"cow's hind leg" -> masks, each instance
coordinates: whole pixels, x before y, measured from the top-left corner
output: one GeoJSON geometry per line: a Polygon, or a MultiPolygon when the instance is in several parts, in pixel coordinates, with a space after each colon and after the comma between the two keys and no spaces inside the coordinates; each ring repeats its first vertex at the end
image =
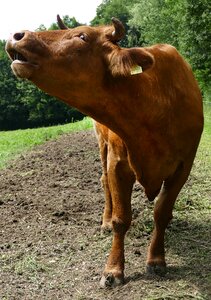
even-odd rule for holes
{"type": "Polygon", "coordinates": [[[147,272],[152,274],[163,275],[166,273],[166,267],[164,247],[164,238],[165,230],[168,224],[172,218],[172,212],[174,205],[176,199],[182,187],[186,181],[191,169],[193,159],[186,164],[182,163],[180,164],[173,176],[172,176],[165,181],[163,185],[154,209],[154,222],[155,224],[150,245],[149,247],[147,261],[147,272]]]}
{"type": "Polygon", "coordinates": [[[113,287],[123,283],[124,281],[124,238],[127,231],[130,226],[131,220],[131,198],[132,188],[135,181],[135,177],[134,174],[130,168],[128,162],[125,148],[123,144],[112,144],[112,140],[108,146],[108,182],[111,195],[112,199],[112,223],[113,235],[112,248],[100,283],[101,287],[113,287]]]}
{"type": "Polygon", "coordinates": [[[112,202],[111,195],[108,182],[107,166],[108,162],[108,137],[110,130],[106,127],[99,123],[95,122],[94,121],[95,130],[98,142],[102,167],[102,172],[101,183],[104,191],[105,203],[103,215],[102,220],[102,225],[101,227],[102,231],[111,231],[112,227],[112,202]]]}
{"type": "Polygon", "coordinates": [[[107,165],[108,147],[107,143],[103,140],[102,139],[99,143],[100,147],[100,153],[102,165],[103,173],[101,178],[101,182],[104,190],[105,203],[102,221],[102,225],[101,227],[102,231],[111,231],[112,229],[112,201],[111,194],[109,186],[107,169],[107,165]]]}

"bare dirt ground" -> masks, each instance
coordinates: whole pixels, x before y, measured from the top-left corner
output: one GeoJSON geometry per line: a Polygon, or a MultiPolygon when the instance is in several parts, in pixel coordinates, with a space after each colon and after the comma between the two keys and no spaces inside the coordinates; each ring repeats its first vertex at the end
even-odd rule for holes
{"type": "MultiPolygon", "coordinates": [[[[187,212],[187,216],[182,218],[177,215],[167,232],[166,251],[168,266],[168,272],[164,278],[146,276],[145,270],[146,253],[152,229],[152,215],[153,205],[147,201],[140,186],[136,183],[133,194],[133,222],[130,230],[127,235],[125,244],[126,266],[126,284],[120,288],[104,290],[99,288],[99,282],[110,247],[112,236],[100,233],[101,218],[104,202],[102,189],[100,185],[101,168],[96,140],[92,131],[87,131],[63,135],[55,141],[50,141],[21,156],[5,169],[0,171],[0,299],[16,300],[23,299],[27,300],[34,299],[44,300],[65,299],[81,300],[154,299],[211,299],[211,267],[209,263],[208,254],[210,250],[210,227],[203,222],[203,215],[200,222],[195,222],[191,214],[187,212]]],[[[193,183],[194,179],[190,177],[189,186],[193,183]]]]}

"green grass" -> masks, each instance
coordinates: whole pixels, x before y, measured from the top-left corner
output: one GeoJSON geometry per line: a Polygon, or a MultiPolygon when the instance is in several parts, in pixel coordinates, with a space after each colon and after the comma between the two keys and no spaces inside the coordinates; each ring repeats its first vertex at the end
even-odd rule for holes
{"type": "Polygon", "coordinates": [[[208,136],[209,134],[209,139],[211,135],[211,102],[205,102],[204,105],[204,114],[205,118],[204,131],[208,136]]]}
{"type": "Polygon", "coordinates": [[[11,131],[4,131],[0,132],[0,168],[5,167],[9,161],[18,155],[30,149],[35,146],[43,143],[48,140],[57,138],[59,135],[70,132],[75,131],[83,130],[87,129],[92,128],[92,120],[89,118],[84,118],[83,120],[78,122],[62,125],[48,127],[42,128],[31,129],[11,131]]]}

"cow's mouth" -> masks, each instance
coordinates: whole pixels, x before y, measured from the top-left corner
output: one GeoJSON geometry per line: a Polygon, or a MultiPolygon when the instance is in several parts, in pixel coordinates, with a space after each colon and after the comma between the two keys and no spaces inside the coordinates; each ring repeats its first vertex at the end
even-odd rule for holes
{"type": "Polygon", "coordinates": [[[8,53],[10,57],[13,62],[28,63],[29,63],[29,62],[25,56],[19,52],[15,50],[11,50],[9,51],[8,52],[8,53]]]}
{"type": "Polygon", "coordinates": [[[6,49],[9,56],[12,61],[11,67],[14,73],[17,77],[29,79],[37,68],[38,68],[38,65],[27,58],[27,54],[26,56],[25,53],[21,53],[22,51],[21,52],[16,50],[17,49],[7,47],[7,49],[6,49]]]}
{"type": "Polygon", "coordinates": [[[12,57],[13,61],[15,60],[18,60],[22,62],[28,62],[26,58],[20,53],[18,52],[14,52],[13,55],[13,59],[12,57]]]}

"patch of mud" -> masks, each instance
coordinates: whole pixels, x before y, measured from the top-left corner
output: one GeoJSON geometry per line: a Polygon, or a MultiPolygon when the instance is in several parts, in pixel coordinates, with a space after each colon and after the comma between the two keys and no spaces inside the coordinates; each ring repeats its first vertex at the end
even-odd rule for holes
{"type": "MultiPolygon", "coordinates": [[[[111,244],[112,235],[102,235],[100,231],[101,219],[104,203],[104,197],[100,183],[101,167],[96,139],[92,131],[65,134],[56,140],[48,142],[23,155],[12,163],[7,169],[0,171],[0,299],[27,299],[39,299],[43,300],[64,299],[127,299],[178,299],[176,298],[154,298],[158,295],[170,295],[175,293],[171,288],[175,286],[175,281],[180,282],[180,272],[169,271],[165,279],[153,278],[148,278],[145,273],[145,264],[147,247],[152,227],[152,211],[153,205],[147,202],[140,186],[135,184],[133,195],[133,223],[127,236],[125,245],[126,259],[126,284],[121,288],[106,291],[99,288],[99,282],[111,244]]],[[[184,291],[197,292],[198,288],[191,282],[189,288],[184,287],[184,291]]],[[[173,256],[169,264],[181,264],[180,260],[173,256]]],[[[193,299],[187,297],[183,299],[193,299]]]]}

